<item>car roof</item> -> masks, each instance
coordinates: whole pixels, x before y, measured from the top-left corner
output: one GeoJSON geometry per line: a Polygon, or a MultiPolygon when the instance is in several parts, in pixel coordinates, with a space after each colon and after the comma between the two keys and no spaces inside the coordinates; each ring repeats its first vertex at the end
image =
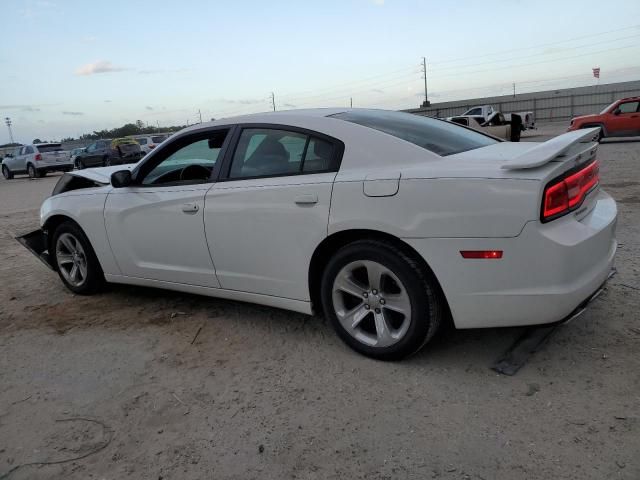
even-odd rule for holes
{"type": "Polygon", "coordinates": [[[640,100],[640,96],[636,96],[632,97],[629,97],[623,98],[617,101],[623,102],[621,101],[633,101],[640,100]]]}

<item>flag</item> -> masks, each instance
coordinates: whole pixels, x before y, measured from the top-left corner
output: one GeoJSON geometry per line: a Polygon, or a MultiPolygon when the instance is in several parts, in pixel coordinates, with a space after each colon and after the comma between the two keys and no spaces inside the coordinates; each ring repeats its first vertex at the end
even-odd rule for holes
{"type": "Polygon", "coordinates": [[[600,67],[594,67],[596,68],[592,68],[593,74],[594,77],[599,79],[600,75],[600,67]]]}

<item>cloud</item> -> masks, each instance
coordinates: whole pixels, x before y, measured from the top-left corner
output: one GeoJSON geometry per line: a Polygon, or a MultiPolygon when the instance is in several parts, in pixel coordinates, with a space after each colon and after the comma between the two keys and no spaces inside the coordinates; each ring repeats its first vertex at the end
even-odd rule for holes
{"type": "Polygon", "coordinates": [[[25,112],[36,112],[40,111],[40,108],[36,108],[40,105],[34,105],[8,104],[6,105],[0,105],[0,110],[19,110],[25,112]]]}
{"type": "Polygon", "coordinates": [[[64,115],[76,116],[80,116],[85,114],[83,112],[65,111],[60,112],[64,115]]]}
{"type": "Polygon", "coordinates": [[[96,41],[97,39],[97,37],[91,35],[87,35],[82,37],[81,40],[82,43],[92,43],[96,41]]]}
{"type": "Polygon", "coordinates": [[[296,105],[288,103],[285,103],[281,105],[285,106],[283,107],[292,108],[296,108],[296,105]]]}
{"type": "Polygon", "coordinates": [[[90,75],[103,73],[116,72],[127,70],[126,68],[113,65],[110,61],[105,61],[101,60],[93,63],[89,63],[82,66],[75,70],[75,75],[90,75]]]}
{"type": "Polygon", "coordinates": [[[380,94],[384,94],[385,93],[384,91],[380,89],[374,89],[376,88],[370,90],[372,91],[372,92],[380,94]]]}
{"type": "Polygon", "coordinates": [[[111,100],[104,100],[105,103],[110,103],[113,101],[111,100]]]}
{"type": "Polygon", "coordinates": [[[385,0],[372,0],[375,5],[381,6],[385,4],[385,0]]]}
{"type": "Polygon", "coordinates": [[[153,110],[153,107],[149,106],[146,106],[145,109],[150,111],[153,110]]]}

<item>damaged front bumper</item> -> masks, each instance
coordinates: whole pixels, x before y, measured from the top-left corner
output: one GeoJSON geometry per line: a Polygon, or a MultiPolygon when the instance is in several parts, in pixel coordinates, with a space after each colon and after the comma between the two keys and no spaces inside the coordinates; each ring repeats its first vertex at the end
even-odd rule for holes
{"type": "Polygon", "coordinates": [[[49,244],[47,234],[44,230],[39,229],[15,238],[19,242],[39,259],[49,268],[54,271],[56,271],[56,267],[55,260],[52,255],[48,252],[49,244]]]}

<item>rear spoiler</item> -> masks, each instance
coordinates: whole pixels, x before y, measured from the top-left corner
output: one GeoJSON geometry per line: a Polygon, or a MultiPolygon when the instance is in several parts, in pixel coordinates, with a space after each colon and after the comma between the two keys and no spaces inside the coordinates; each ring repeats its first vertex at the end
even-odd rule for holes
{"type": "Polygon", "coordinates": [[[543,165],[564,154],[574,145],[581,143],[590,143],[596,141],[601,127],[596,127],[569,132],[558,136],[536,146],[502,165],[501,169],[511,170],[535,168],[543,165]]]}

